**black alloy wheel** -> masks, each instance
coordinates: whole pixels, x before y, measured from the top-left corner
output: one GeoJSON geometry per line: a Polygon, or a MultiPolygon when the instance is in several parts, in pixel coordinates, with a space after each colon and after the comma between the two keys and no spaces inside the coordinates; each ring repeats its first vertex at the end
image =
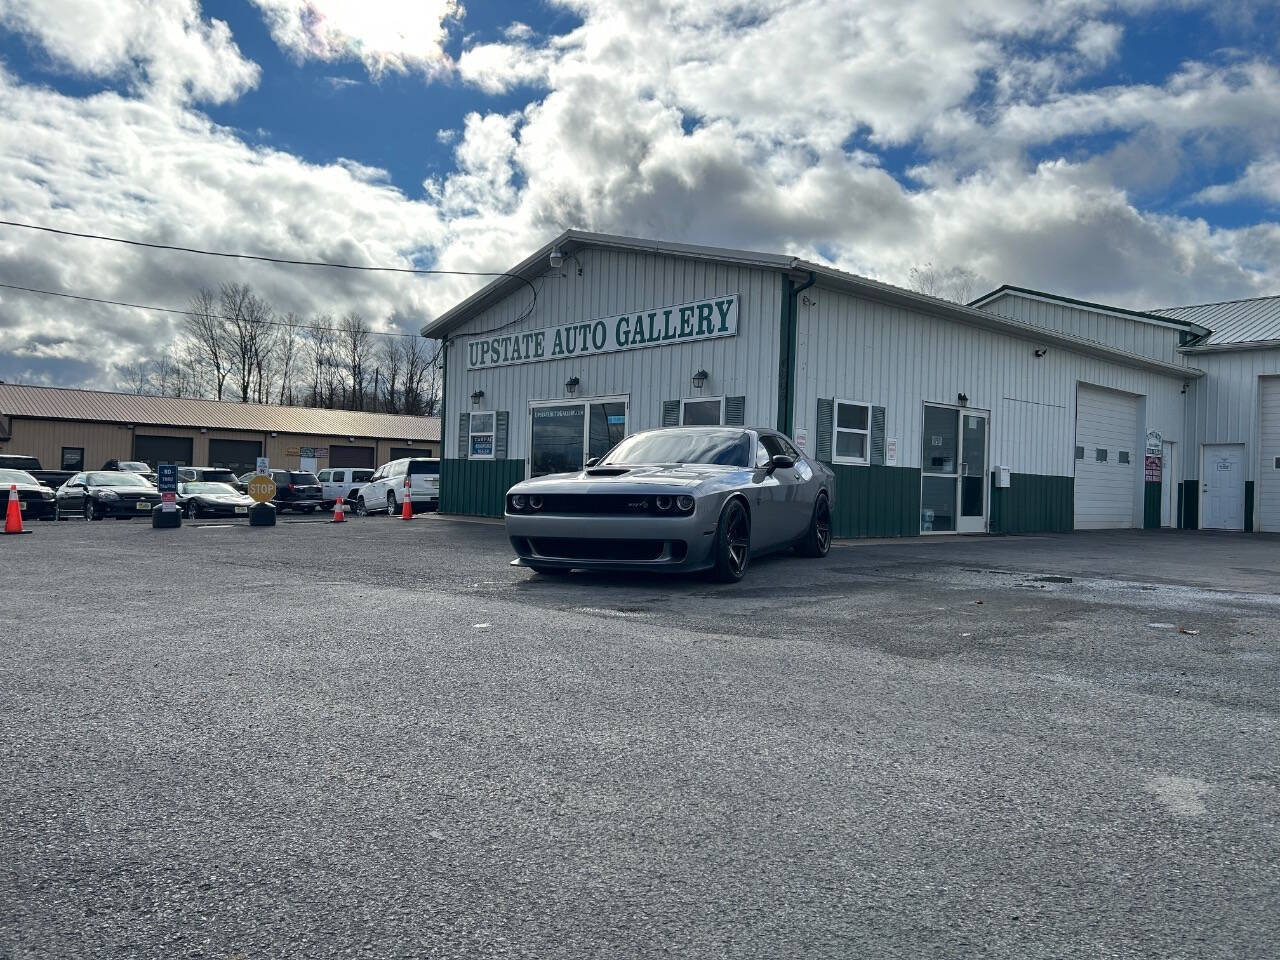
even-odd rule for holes
{"type": "Polygon", "coordinates": [[[195,520],[200,518],[200,509],[196,501],[194,499],[187,502],[187,515],[189,519],[195,520]]]}
{"type": "Polygon", "coordinates": [[[717,528],[715,555],[715,565],[711,571],[713,579],[727,583],[740,581],[745,574],[750,560],[750,519],[746,508],[740,499],[734,498],[727,503],[722,510],[717,528]]]}
{"type": "Polygon", "coordinates": [[[832,539],[831,528],[831,514],[829,500],[825,494],[820,494],[815,503],[810,526],[796,550],[803,556],[819,558],[825,556],[829,551],[832,539]]]}

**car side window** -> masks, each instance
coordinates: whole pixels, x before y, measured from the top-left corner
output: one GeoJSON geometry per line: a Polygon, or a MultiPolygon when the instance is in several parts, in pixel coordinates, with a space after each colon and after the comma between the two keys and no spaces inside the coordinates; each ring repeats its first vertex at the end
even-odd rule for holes
{"type": "Polygon", "coordinates": [[[373,482],[381,480],[383,477],[383,473],[385,468],[380,468],[369,478],[369,482],[373,482]]]}
{"type": "Polygon", "coordinates": [[[407,469],[407,461],[398,461],[390,466],[389,476],[394,477],[403,476],[407,469]]]}
{"type": "Polygon", "coordinates": [[[799,454],[789,442],[779,435],[766,434],[761,436],[761,440],[770,457],[781,455],[795,460],[799,459],[799,454]]]}
{"type": "Polygon", "coordinates": [[[771,458],[763,442],[763,439],[758,439],[755,452],[755,467],[767,467],[771,458]]]}
{"type": "Polygon", "coordinates": [[[317,476],[317,480],[322,483],[329,482],[331,481],[331,472],[327,470],[320,472],[317,476]]]}

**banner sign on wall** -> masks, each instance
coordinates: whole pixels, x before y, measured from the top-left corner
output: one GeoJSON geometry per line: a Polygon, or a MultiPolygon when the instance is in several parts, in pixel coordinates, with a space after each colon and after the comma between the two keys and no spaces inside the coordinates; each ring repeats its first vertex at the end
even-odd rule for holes
{"type": "Polygon", "coordinates": [[[599,354],[676,343],[690,342],[737,335],[739,296],[732,295],[636,312],[608,318],[571,323],[525,332],[517,332],[470,339],[464,343],[468,370],[488,369],[501,366],[599,354]]]}

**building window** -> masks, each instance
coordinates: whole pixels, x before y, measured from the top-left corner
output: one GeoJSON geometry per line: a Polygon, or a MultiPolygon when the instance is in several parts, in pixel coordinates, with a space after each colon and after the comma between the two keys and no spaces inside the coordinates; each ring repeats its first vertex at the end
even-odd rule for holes
{"type": "Polygon", "coordinates": [[[494,458],[495,420],[496,414],[491,412],[474,412],[470,413],[469,430],[468,455],[470,459],[488,460],[494,458]]]}
{"type": "Polygon", "coordinates": [[[1130,463],[1130,455],[1128,451],[1120,451],[1118,454],[1118,462],[1123,465],[1126,465],[1130,463]]]}
{"type": "Polygon", "coordinates": [[[835,400],[833,460],[837,463],[866,465],[869,461],[869,443],[870,405],[866,403],[835,400]]]}
{"type": "Polygon", "coordinates": [[[1085,458],[1085,447],[1078,444],[1075,448],[1075,459],[1082,462],[1085,458]]]}
{"type": "Polygon", "coordinates": [[[61,450],[61,470],[66,471],[80,471],[84,469],[84,449],[75,447],[63,447],[61,450]]]}
{"type": "Polygon", "coordinates": [[[1104,463],[1108,462],[1108,450],[1105,448],[1096,448],[1095,453],[1095,461],[1099,463],[1104,463]]]}
{"type": "Polygon", "coordinates": [[[703,399],[686,399],[681,401],[681,425],[721,425],[724,421],[724,397],[703,399]]]}
{"type": "Polygon", "coordinates": [[[593,398],[581,401],[534,401],[530,403],[530,448],[529,471],[531,478],[551,473],[572,472],[582,469],[587,460],[602,457],[627,435],[627,397],[593,398]]]}

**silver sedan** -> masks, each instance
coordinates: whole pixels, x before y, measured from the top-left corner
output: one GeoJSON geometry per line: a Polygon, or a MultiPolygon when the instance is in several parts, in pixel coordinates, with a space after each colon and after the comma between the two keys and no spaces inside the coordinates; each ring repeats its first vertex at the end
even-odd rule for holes
{"type": "Polygon", "coordinates": [[[573,569],[705,571],[724,583],[742,579],[753,556],[793,548],[804,556],[824,557],[830,548],[835,483],[831,469],[802,455],[785,435],[772,430],[729,427],[677,427],[642,432],[629,437],[580,472],[541,477],[516,484],[506,493],[505,528],[519,559],[513,562],[546,574],[565,573],[573,569]]]}

